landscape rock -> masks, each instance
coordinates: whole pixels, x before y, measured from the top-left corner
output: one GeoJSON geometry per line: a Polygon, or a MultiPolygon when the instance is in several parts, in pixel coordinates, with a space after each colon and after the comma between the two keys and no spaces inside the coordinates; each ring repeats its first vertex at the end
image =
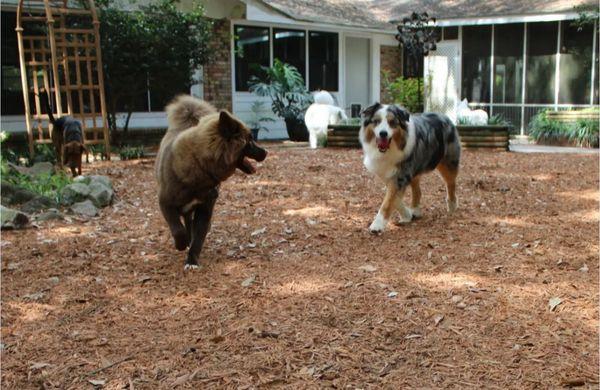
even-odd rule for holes
{"type": "Polygon", "coordinates": [[[40,195],[32,199],[21,206],[21,211],[30,214],[34,214],[39,212],[51,208],[55,208],[59,206],[56,201],[48,197],[40,195]]]}
{"type": "Polygon", "coordinates": [[[0,211],[1,229],[20,229],[26,226],[29,222],[29,216],[22,212],[17,210],[11,209],[0,205],[0,211]]]}
{"type": "Polygon", "coordinates": [[[104,207],[108,206],[111,202],[114,194],[114,191],[109,187],[103,184],[99,181],[92,181],[89,186],[90,192],[88,198],[93,202],[96,207],[104,207]]]}
{"type": "Polygon", "coordinates": [[[70,209],[75,213],[78,214],[88,217],[93,217],[97,215],[98,215],[98,209],[94,206],[93,202],[89,200],[84,200],[86,201],[78,202],[73,204],[70,209]]]}
{"type": "Polygon", "coordinates": [[[73,180],[74,183],[82,183],[88,185],[89,185],[91,180],[89,176],[85,176],[82,175],[75,177],[73,180]]]}
{"type": "Polygon", "coordinates": [[[89,175],[89,180],[90,184],[95,182],[100,183],[111,189],[113,188],[112,183],[109,177],[101,175],[91,175],[90,177],[89,175]]]}
{"type": "Polygon", "coordinates": [[[51,209],[34,217],[35,220],[38,221],[61,220],[64,219],[64,215],[56,209],[51,208],[51,209]]]}
{"type": "Polygon", "coordinates": [[[19,204],[27,202],[31,200],[37,196],[37,194],[31,191],[3,181],[1,184],[1,203],[6,206],[10,206],[15,204],[19,204]]]}
{"type": "Polygon", "coordinates": [[[80,182],[76,182],[68,185],[63,188],[61,192],[62,203],[65,205],[71,205],[74,203],[83,201],[87,198],[90,193],[90,189],[88,185],[80,182]]]}
{"type": "Polygon", "coordinates": [[[39,176],[46,175],[50,176],[50,175],[54,174],[55,170],[54,166],[52,163],[48,162],[38,162],[33,165],[33,166],[29,168],[27,174],[30,176],[39,176]]]}

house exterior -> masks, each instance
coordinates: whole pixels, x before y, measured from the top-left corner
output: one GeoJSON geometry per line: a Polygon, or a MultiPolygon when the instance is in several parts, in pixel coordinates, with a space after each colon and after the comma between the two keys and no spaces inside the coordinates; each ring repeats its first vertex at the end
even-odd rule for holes
{"type": "MultiPolygon", "coordinates": [[[[591,0],[506,1],[501,4],[468,0],[456,2],[423,0],[395,2],[384,0],[323,0],[318,2],[305,0],[202,0],[207,16],[214,19],[215,39],[210,43],[214,60],[197,72],[201,83],[192,87],[191,92],[247,120],[251,115],[250,108],[254,101],[264,101],[265,114],[269,111],[270,102],[249,92],[247,83],[257,65],[270,66],[276,58],[296,66],[304,77],[309,90],[325,89],[332,92],[340,106],[349,112],[352,104],[366,105],[386,98],[382,95],[382,74],[388,71],[391,77],[403,76],[403,55],[394,36],[396,31],[394,22],[416,10],[436,16],[442,39],[436,49],[424,61],[423,74],[426,86],[426,108],[453,114],[457,102],[466,97],[472,105],[505,116],[525,135],[528,121],[539,109],[552,108],[585,107],[598,104],[598,32],[597,23],[579,30],[572,22],[579,17],[573,6],[597,4],[591,0]]],[[[2,1],[2,130],[25,131],[25,121],[19,105],[22,94],[19,87],[18,59],[13,21],[17,0],[2,1]]],[[[152,85],[142,98],[130,122],[130,128],[148,128],[165,127],[164,102],[152,96],[152,85]]],[[[279,120],[267,124],[270,132],[260,134],[260,138],[287,139],[284,121],[279,120]]],[[[194,0],[183,0],[182,7],[189,7],[194,0]]]]}

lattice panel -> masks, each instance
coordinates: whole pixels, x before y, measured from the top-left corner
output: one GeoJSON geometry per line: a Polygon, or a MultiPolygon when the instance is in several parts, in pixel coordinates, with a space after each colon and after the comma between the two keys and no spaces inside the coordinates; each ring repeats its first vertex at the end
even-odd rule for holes
{"type": "Polygon", "coordinates": [[[455,112],[458,101],[458,67],[457,44],[453,43],[438,43],[436,52],[432,52],[425,58],[425,82],[427,94],[426,103],[426,111],[440,112],[448,115],[451,119],[456,120],[456,116],[455,112]]]}
{"type": "Polygon", "coordinates": [[[52,128],[40,99],[40,90],[50,91],[51,104],[55,118],[65,115],[71,115],[82,123],[84,131],[84,140],[86,144],[104,144],[109,157],[109,141],[105,102],[99,34],[99,25],[92,0],[88,0],[87,8],[71,8],[66,0],[27,0],[25,4],[20,0],[17,16],[17,30],[21,63],[21,70],[26,112],[26,119],[31,153],[34,153],[34,143],[50,143],[52,128]]]}

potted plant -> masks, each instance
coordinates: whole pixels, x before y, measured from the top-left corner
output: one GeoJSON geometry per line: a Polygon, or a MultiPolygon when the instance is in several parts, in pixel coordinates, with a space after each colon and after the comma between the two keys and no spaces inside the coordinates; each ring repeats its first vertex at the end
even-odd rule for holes
{"type": "Polygon", "coordinates": [[[263,116],[263,110],[264,102],[260,101],[256,101],[252,103],[250,110],[251,115],[248,121],[247,119],[247,124],[251,130],[253,139],[256,141],[258,140],[258,134],[260,130],[269,131],[268,128],[261,124],[264,122],[275,122],[275,120],[268,116],[263,116]]]}
{"type": "Polygon", "coordinates": [[[250,81],[250,91],[262,97],[269,97],[272,102],[272,111],[285,121],[287,130],[290,140],[295,141],[308,141],[308,132],[304,123],[303,117],[303,113],[312,102],[312,97],[305,85],[303,78],[296,68],[277,59],[276,58],[272,67],[261,67],[264,73],[262,77],[253,76],[250,81]]]}

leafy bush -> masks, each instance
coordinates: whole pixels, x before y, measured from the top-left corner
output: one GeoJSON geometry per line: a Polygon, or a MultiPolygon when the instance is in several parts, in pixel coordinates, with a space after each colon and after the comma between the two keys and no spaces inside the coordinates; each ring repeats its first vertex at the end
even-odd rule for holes
{"type": "Polygon", "coordinates": [[[24,188],[33,192],[50,198],[60,203],[60,191],[66,186],[72,183],[72,179],[63,171],[60,171],[54,174],[43,174],[35,176],[24,175],[12,170],[5,176],[3,174],[3,180],[22,188],[24,188]]]}
{"type": "Polygon", "coordinates": [[[542,111],[535,116],[529,125],[529,135],[537,142],[559,142],[564,140],[568,140],[579,146],[586,147],[598,147],[599,143],[599,125],[597,121],[589,119],[581,119],[575,122],[563,122],[549,119],[547,115],[547,111],[542,111]]]}
{"type": "Polygon", "coordinates": [[[122,161],[123,160],[130,160],[137,159],[145,157],[145,151],[143,146],[123,146],[119,151],[119,155],[122,161]]]}
{"type": "Polygon", "coordinates": [[[422,106],[422,91],[423,79],[421,78],[407,78],[399,77],[394,80],[390,80],[389,73],[385,72],[383,80],[385,96],[392,102],[403,106],[411,112],[422,112],[422,106]]]}
{"type": "Polygon", "coordinates": [[[294,66],[284,63],[275,58],[272,68],[261,66],[261,68],[264,73],[262,77],[252,76],[249,83],[250,91],[262,97],[269,97],[272,101],[272,110],[278,116],[284,119],[301,119],[303,113],[312,102],[312,96],[308,91],[302,76],[294,66]]]}

